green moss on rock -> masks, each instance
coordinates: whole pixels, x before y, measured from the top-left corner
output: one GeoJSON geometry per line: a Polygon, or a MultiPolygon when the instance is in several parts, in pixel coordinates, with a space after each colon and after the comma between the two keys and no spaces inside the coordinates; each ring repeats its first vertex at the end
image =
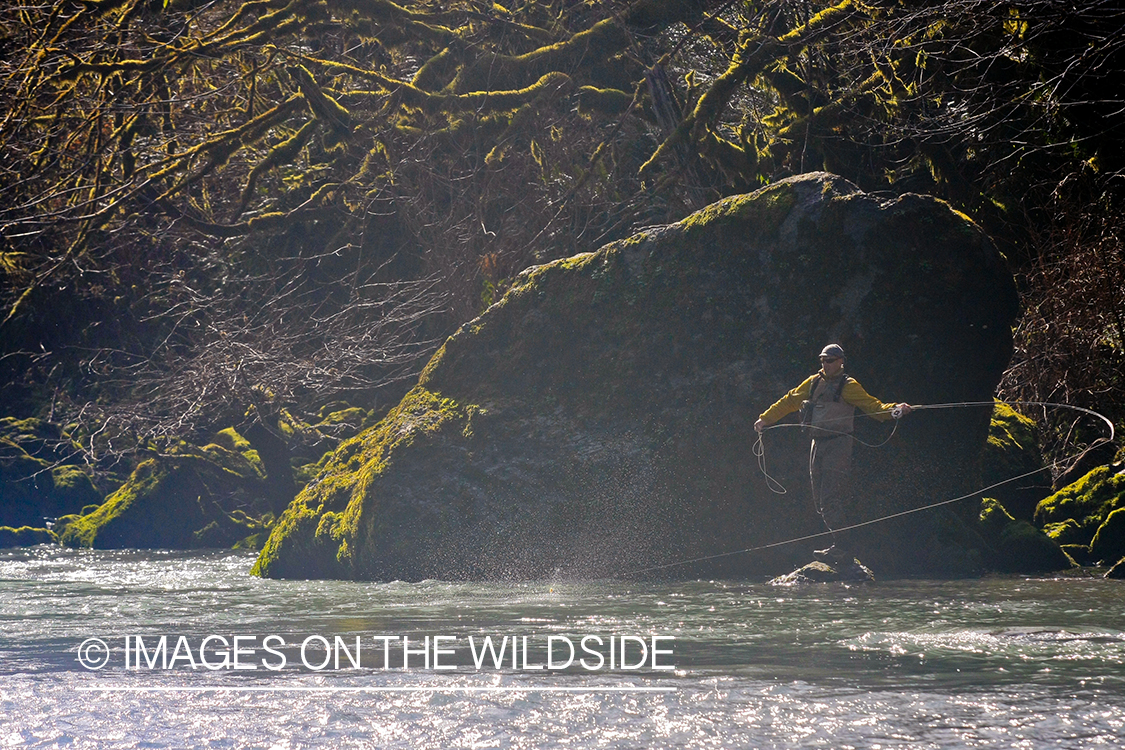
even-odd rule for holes
{"type": "Polygon", "coordinates": [[[1095,534],[1113,512],[1125,507],[1125,476],[1119,464],[1097,467],[1077,481],[1042,500],[1036,508],[1035,521],[1057,539],[1066,543],[1092,545],[1095,534]]]}
{"type": "Polygon", "coordinates": [[[0,548],[23,547],[54,543],[56,538],[53,532],[45,528],[35,528],[26,526],[18,528],[3,526],[0,530],[0,548]]]}
{"type": "Polygon", "coordinates": [[[1064,570],[1075,566],[1075,562],[1062,550],[1060,546],[1027,521],[1021,519],[1013,522],[1002,533],[999,541],[1000,569],[1021,573],[1043,573],[1064,570]]]}
{"type": "Polygon", "coordinates": [[[54,459],[59,457],[59,448],[68,453],[74,451],[74,447],[67,448],[68,437],[61,426],[38,418],[19,419],[11,417],[0,418],[0,440],[4,440],[16,445],[30,456],[46,459],[54,459]]]}
{"type": "MultiPolygon", "coordinates": [[[[253,574],[284,578],[327,577],[352,555],[346,536],[355,536],[356,513],[345,515],[352,497],[387,468],[389,456],[395,449],[429,438],[453,422],[459,430],[471,429],[472,417],[482,410],[477,406],[463,406],[419,386],[408,393],[400,404],[372,429],[343,443],[280,518],[252,570],[253,574]],[[295,551],[289,546],[299,540],[301,546],[295,551]],[[359,487],[352,485],[358,475],[359,487]]],[[[400,544],[409,545],[409,533],[400,536],[400,544]]]]}
{"type": "Polygon", "coordinates": [[[1091,556],[1105,564],[1112,564],[1125,556],[1125,507],[1111,511],[1103,523],[1099,526],[1090,544],[1091,556]]]}
{"type": "Polygon", "coordinates": [[[1007,511],[1017,518],[1032,520],[1037,503],[1051,493],[1050,479],[1039,448],[1036,422],[998,401],[994,406],[987,442],[981,456],[982,468],[982,486],[990,486],[1017,477],[1025,478],[1004,484],[989,490],[1007,511]]]}
{"type": "Polygon", "coordinates": [[[988,538],[997,539],[1007,526],[1016,520],[995,498],[982,498],[979,521],[981,532],[988,538]]]}
{"type": "Polygon", "coordinates": [[[241,455],[259,476],[265,477],[266,473],[260,456],[257,450],[253,448],[252,444],[233,427],[228,427],[216,433],[214,444],[224,448],[228,451],[241,455]]]}
{"type": "Polygon", "coordinates": [[[267,514],[261,518],[255,518],[238,509],[230,513],[219,513],[206,526],[192,533],[192,546],[203,548],[226,548],[259,550],[264,543],[273,522],[272,514],[267,514]]]}
{"type": "Polygon", "coordinates": [[[68,463],[78,451],[61,427],[38,419],[17,420],[12,418],[0,419],[0,522],[9,526],[40,525],[47,519],[77,512],[85,505],[101,502],[102,498],[85,468],[68,463]]]}
{"type": "Polygon", "coordinates": [[[1061,545],[1089,545],[1099,525],[1095,516],[1080,520],[1074,519],[1066,519],[1065,521],[1045,524],[1042,531],[1061,545]]]}
{"type": "Polygon", "coordinates": [[[984,538],[996,552],[995,566],[1001,571],[1013,573],[1043,573],[1066,569],[1074,566],[1075,562],[1062,550],[1059,544],[1026,520],[1013,518],[996,499],[986,498],[982,502],[980,525],[984,538]]]}
{"type": "Polygon", "coordinates": [[[171,548],[228,547],[247,536],[265,530],[242,509],[260,513],[265,506],[263,481],[259,471],[243,455],[211,443],[200,450],[181,445],[176,453],[147,459],[136,468],[126,483],[92,513],[59,520],[59,542],[65,546],[103,548],[171,548]]]}
{"type": "Polygon", "coordinates": [[[338,408],[332,411],[320,410],[320,421],[313,425],[318,430],[324,431],[334,428],[343,427],[355,434],[370,426],[372,410],[348,406],[344,404],[337,404],[338,408]]]}
{"type": "Polygon", "coordinates": [[[1093,557],[1089,546],[1080,544],[1060,544],[1060,548],[1077,564],[1081,566],[1091,566],[1096,564],[1096,560],[1093,557]]]}
{"type": "MultiPolygon", "coordinates": [[[[75,521],[82,517],[78,514],[69,514],[57,518],[52,525],[51,529],[57,538],[61,537],[64,531],[75,521]]],[[[93,506],[91,511],[96,510],[98,506],[93,506]]]]}

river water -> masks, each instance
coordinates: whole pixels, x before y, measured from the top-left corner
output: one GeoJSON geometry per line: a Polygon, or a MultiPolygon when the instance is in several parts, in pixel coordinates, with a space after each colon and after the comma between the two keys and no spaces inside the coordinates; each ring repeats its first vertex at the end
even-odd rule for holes
{"type": "Polygon", "coordinates": [[[1125,582],[1088,579],[991,578],[961,581],[908,581],[780,587],[757,581],[457,583],[370,583],[260,580],[247,575],[253,556],[229,552],[76,551],[43,547],[0,551],[0,747],[260,748],[367,747],[412,748],[889,748],[1120,748],[1125,737],[1125,582]]]}

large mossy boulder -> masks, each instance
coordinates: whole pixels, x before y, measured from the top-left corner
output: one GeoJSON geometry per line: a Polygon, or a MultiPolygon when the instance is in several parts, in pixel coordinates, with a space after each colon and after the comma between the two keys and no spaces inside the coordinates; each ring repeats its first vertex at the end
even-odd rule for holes
{"type": "Polygon", "coordinates": [[[1078,553],[1079,561],[1112,565],[1125,554],[1125,462],[1096,467],[1080,479],[1042,500],[1036,508],[1035,523],[1060,544],[1086,550],[1078,553]]]}
{"type": "Polygon", "coordinates": [[[98,507],[82,514],[60,518],[57,527],[59,542],[67,546],[106,549],[129,548],[167,548],[174,549],[230,547],[265,530],[262,518],[268,519],[268,493],[261,467],[241,453],[216,443],[199,448],[183,445],[172,452],[142,461],[124,484],[98,507]]]}
{"type": "MultiPolygon", "coordinates": [[[[755,419],[766,406],[815,370],[822,345],[837,340],[849,351],[849,372],[882,399],[926,403],[988,401],[1011,353],[1010,325],[1018,310],[1012,279],[997,251],[973,223],[938,200],[910,194],[890,201],[866,194],[840,178],[821,173],[786,180],[750,194],[727,198],[671,226],[653,228],[590,253],[526,270],[502,299],[451,337],[431,360],[414,389],[378,425],[345,442],[281,517],[253,570],[262,576],[391,579],[638,575],[647,576],[754,575],[780,572],[808,559],[806,544],[747,553],[737,551],[823,531],[808,494],[807,442],[794,430],[772,430],[764,437],[767,468],[789,491],[773,494],[752,455],[755,419]]],[[[979,486],[979,457],[988,434],[991,408],[919,411],[904,421],[884,448],[856,450],[857,519],[874,518],[951,498],[979,486]]],[[[869,527],[856,552],[877,571],[941,574],[955,558],[936,532],[946,508],[869,527]]],[[[857,429],[871,443],[887,437],[891,426],[866,420],[857,429]]],[[[957,508],[958,524],[976,524],[977,509],[970,501],[957,508]]]]}
{"type": "Polygon", "coordinates": [[[86,505],[101,502],[102,498],[88,473],[74,462],[79,450],[62,427],[42,419],[18,419],[6,417],[0,420],[0,526],[19,527],[42,527],[45,520],[77,512],[86,505]]]}

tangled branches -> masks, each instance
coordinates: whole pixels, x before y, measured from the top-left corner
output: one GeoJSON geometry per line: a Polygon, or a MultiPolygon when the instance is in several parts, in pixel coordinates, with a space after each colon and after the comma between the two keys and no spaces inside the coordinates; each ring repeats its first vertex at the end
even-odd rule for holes
{"type": "MultiPolygon", "coordinates": [[[[1122,232],[1120,199],[1107,189],[1104,182],[1088,168],[1059,183],[1049,206],[1053,220],[1035,235],[1035,260],[1020,275],[1025,311],[1015,332],[1016,356],[1001,385],[1001,396],[1012,401],[1058,402],[1078,405],[1104,413],[1119,425],[1125,420],[1125,263],[1125,237],[1122,232]]],[[[1074,445],[1089,443],[1102,436],[1100,426],[1084,420],[1073,421],[1047,409],[1042,415],[1049,454],[1072,454],[1074,445]]]]}
{"type": "Polygon", "coordinates": [[[812,168],[836,171],[870,190],[923,191],[947,198],[982,221],[1024,265],[1034,264],[1034,241],[1056,220],[1040,208],[1077,160],[1107,176],[1120,171],[1122,10],[1102,0],[1074,9],[1058,0],[908,2],[672,0],[581,2],[381,0],[54,0],[41,5],[10,3],[0,8],[0,149],[0,309],[4,394],[36,405],[48,399],[70,414],[115,413],[124,430],[171,436],[263,402],[309,408],[344,394],[368,393],[409,373],[443,335],[499,297],[510,278],[528,265],[595,248],[644,224],[673,220],[718,197],[812,168]]]}

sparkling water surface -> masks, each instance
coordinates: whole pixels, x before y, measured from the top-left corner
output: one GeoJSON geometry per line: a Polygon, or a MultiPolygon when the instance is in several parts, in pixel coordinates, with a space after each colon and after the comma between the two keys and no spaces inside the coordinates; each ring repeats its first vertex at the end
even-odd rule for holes
{"type": "MultiPolygon", "coordinates": [[[[0,551],[0,747],[261,748],[363,747],[416,748],[815,748],[1116,748],[1125,745],[1125,582],[1094,579],[993,578],[959,581],[893,581],[854,586],[779,587],[756,581],[549,581],[504,583],[275,581],[248,576],[253,555],[233,552],[75,551],[41,547],[0,551]],[[651,668],[537,670],[548,635],[570,638],[671,636],[655,670],[651,668]],[[258,670],[192,668],[185,657],[171,665],[125,669],[124,638],[140,635],[153,652],[160,636],[167,636],[169,657],[180,635],[195,650],[207,636],[238,637],[255,649],[244,661],[258,670]],[[469,637],[529,637],[529,663],[475,666],[466,646],[469,637]],[[318,670],[301,665],[298,645],[311,635],[363,646],[359,669],[347,661],[318,670]],[[411,647],[440,634],[452,650],[448,670],[427,669],[417,653],[403,671],[401,648],[389,650],[390,670],[375,636],[410,639],[411,647]],[[109,648],[105,667],[91,671],[79,662],[80,643],[99,637],[109,648]],[[268,634],[284,641],[285,669],[265,669],[261,641],[268,634]]],[[[327,655],[312,644],[313,666],[327,655]]],[[[213,664],[221,642],[211,641],[213,664]]]]}

